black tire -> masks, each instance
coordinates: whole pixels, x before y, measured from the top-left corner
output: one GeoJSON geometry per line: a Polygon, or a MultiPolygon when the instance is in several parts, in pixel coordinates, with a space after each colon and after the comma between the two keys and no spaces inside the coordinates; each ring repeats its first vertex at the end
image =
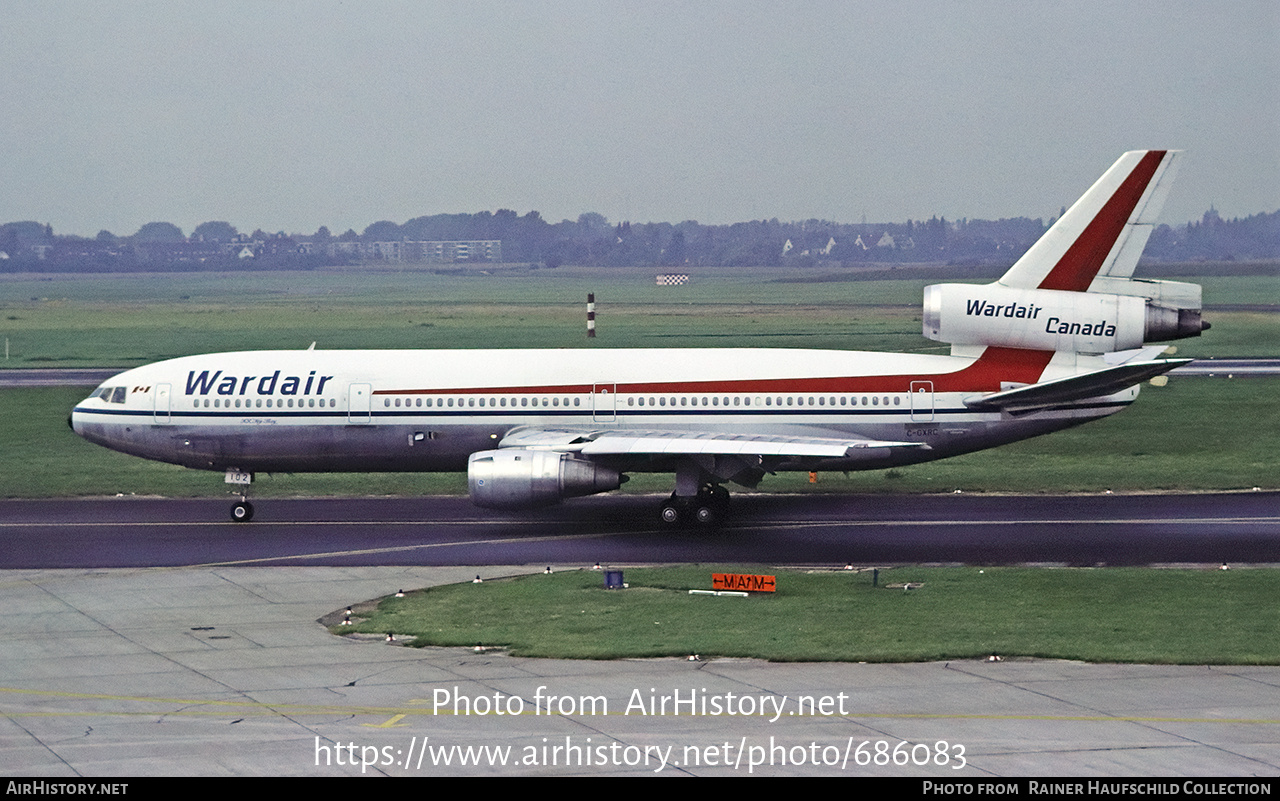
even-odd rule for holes
{"type": "Polygon", "coordinates": [[[680,506],[673,502],[665,502],[660,509],[660,519],[663,524],[670,528],[675,528],[681,526],[684,521],[684,513],[680,506]]]}
{"type": "Polygon", "coordinates": [[[231,508],[231,519],[235,522],[248,522],[253,519],[254,509],[252,504],[248,502],[236,502],[231,508]]]}

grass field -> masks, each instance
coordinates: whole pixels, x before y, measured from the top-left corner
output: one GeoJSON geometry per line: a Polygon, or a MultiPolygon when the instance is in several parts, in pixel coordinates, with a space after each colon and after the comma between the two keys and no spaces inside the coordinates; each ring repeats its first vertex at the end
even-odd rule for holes
{"type": "MultiPolygon", "coordinates": [[[[459,274],[368,272],[181,274],[60,277],[0,277],[0,334],[11,341],[8,367],[131,366],[177,355],[225,350],[290,347],[379,348],[760,346],[944,352],[947,348],[919,334],[923,280],[795,283],[781,270],[703,270],[686,288],[655,287],[651,271],[558,269],[459,274]],[[600,337],[584,338],[586,292],[597,293],[600,337]]],[[[815,486],[800,474],[769,477],[760,488],[768,492],[918,492],[941,491],[1067,492],[1222,489],[1277,486],[1280,463],[1280,379],[1175,378],[1164,388],[1147,387],[1135,407],[1098,423],[982,453],[890,471],[822,475],[815,486]]],[[[219,475],[138,460],[88,444],[69,432],[65,417],[86,389],[56,388],[0,391],[0,449],[0,496],[15,497],[116,494],[217,495],[226,492],[219,475]]],[[[260,475],[256,496],[464,493],[463,475],[260,475]]],[[[1179,342],[1179,355],[1253,356],[1280,355],[1280,315],[1261,312],[1209,312],[1214,327],[1205,337],[1179,342]]],[[[1206,303],[1248,306],[1272,304],[1280,294],[1280,277],[1204,278],[1206,303]]],[[[671,476],[635,476],[626,492],[670,492],[671,476]]]]}
{"type": "MultiPolygon", "coordinates": [[[[784,270],[707,270],[686,287],[656,287],[650,270],[559,270],[507,270],[493,275],[373,272],[178,274],[30,278],[0,277],[0,335],[9,340],[10,357],[3,367],[76,366],[133,366],[173,356],[242,349],[305,348],[314,340],[322,348],[643,347],[797,347],[944,353],[948,347],[920,336],[922,280],[797,283],[782,281],[784,270]],[[599,338],[585,339],[585,299],[588,291],[597,294],[599,338]]],[[[1214,327],[1208,336],[1179,342],[1180,356],[1280,356],[1280,314],[1233,310],[1206,313],[1214,327]]],[[[1280,277],[1204,278],[1206,304],[1237,306],[1276,304],[1280,296],[1280,277]]]]}
{"type": "Polygon", "coordinates": [[[415,636],[414,645],[472,646],[477,643],[508,648],[513,655],[558,658],[633,658],[689,655],[751,657],[780,661],[920,661],[979,658],[983,656],[1060,658],[1086,661],[1197,664],[1280,664],[1280,618],[1258,611],[1272,608],[1280,586],[1280,570],[1217,570],[950,568],[909,567],[880,571],[880,587],[873,587],[871,573],[782,571],[690,565],[625,570],[629,590],[604,590],[599,572],[586,571],[439,587],[384,600],[357,625],[332,627],[334,634],[354,631],[415,636]],[[744,599],[687,595],[688,588],[709,589],[712,571],[777,574],[778,592],[744,599]],[[911,590],[884,586],[906,582],[922,584],[911,590]]]}

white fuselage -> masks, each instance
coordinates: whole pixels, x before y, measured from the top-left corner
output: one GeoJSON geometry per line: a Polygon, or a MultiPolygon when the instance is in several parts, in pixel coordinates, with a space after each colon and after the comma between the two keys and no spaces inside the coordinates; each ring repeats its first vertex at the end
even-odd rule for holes
{"type": "MultiPolygon", "coordinates": [[[[781,437],[860,438],[924,444],[913,448],[887,448],[863,458],[793,459],[773,465],[773,469],[867,469],[940,458],[1056,430],[1117,411],[1137,397],[1136,386],[1108,396],[1017,415],[966,408],[965,398],[1101,367],[1098,357],[1001,349],[1004,359],[866,352],[763,349],[266,351],[197,355],[132,369],[110,380],[72,411],[72,428],[87,439],[119,451],[200,469],[258,471],[453,471],[466,469],[468,455],[491,448],[521,430],[683,431],[781,437]]],[[[601,460],[627,471],[670,471],[660,452],[640,455],[616,454],[601,460]]]]}

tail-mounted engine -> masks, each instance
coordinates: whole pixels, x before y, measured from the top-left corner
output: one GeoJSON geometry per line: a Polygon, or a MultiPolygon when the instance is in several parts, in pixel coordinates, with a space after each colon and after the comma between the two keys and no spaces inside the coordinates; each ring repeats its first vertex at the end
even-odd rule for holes
{"type": "Polygon", "coordinates": [[[985,285],[941,284],[926,287],[924,295],[923,334],[931,339],[956,345],[1002,346],[1028,349],[1101,353],[1139,348],[1144,342],[1157,342],[1197,336],[1210,325],[1201,319],[1200,286],[1188,283],[1099,277],[1089,292],[1011,288],[995,283],[985,285]]]}
{"type": "Polygon", "coordinates": [[[477,506],[502,509],[522,509],[556,504],[565,498],[584,496],[617,489],[625,479],[616,471],[562,452],[529,450],[515,448],[477,452],[471,455],[468,464],[468,485],[471,499],[477,506]]]}

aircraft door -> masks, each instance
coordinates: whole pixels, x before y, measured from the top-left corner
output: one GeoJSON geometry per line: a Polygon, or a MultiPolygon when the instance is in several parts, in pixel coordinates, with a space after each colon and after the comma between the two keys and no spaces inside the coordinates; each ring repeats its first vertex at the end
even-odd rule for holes
{"type": "Polygon", "coordinates": [[[931,422],[934,418],[934,409],[933,386],[932,381],[914,381],[910,383],[911,407],[911,420],[915,422],[931,422]]]}
{"type": "Polygon", "coordinates": [[[592,409],[593,421],[602,422],[613,422],[616,418],[616,384],[594,384],[592,398],[592,409]]]}
{"type": "Polygon", "coordinates": [[[348,424],[371,424],[371,401],[372,389],[370,384],[350,384],[349,388],[348,401],[348,424]]]}
{"type": "Polygon", "coordinates": [[[155,387],[155,391],[153,397],[154,402],[153,411],[153,419],[156,424],[166,425],[171,423],[171,384],[160,384],[155,387]]]}

